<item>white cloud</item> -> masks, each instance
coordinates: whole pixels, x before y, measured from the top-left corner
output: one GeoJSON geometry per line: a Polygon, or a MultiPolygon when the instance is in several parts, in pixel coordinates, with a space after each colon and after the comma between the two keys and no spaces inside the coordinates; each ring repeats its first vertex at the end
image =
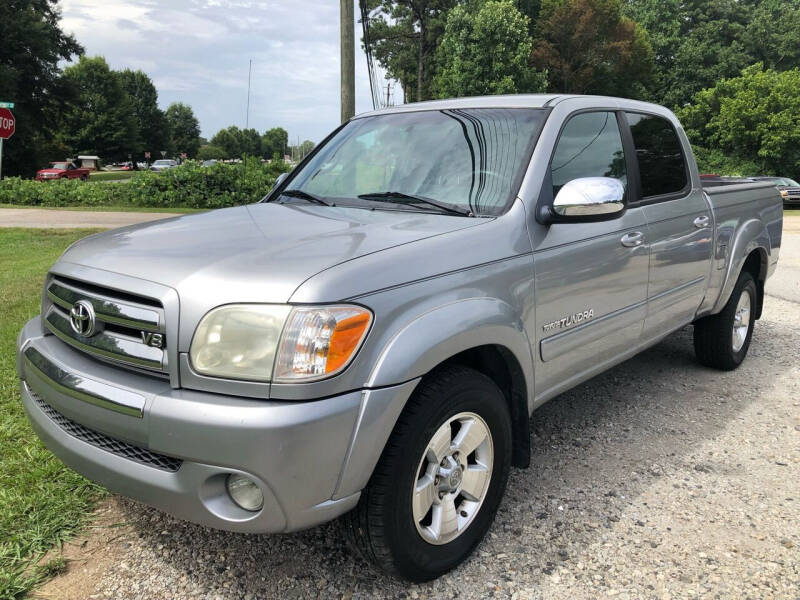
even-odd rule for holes
{"type": "MultiPolygon", "coordinates": [[[[279,125],[288,129],[292,143],[298,138],[318,141],[339,124],[339,4],[328,0],[303,1],[190,0],[61,0],[63,29],[73,33],[89,55],[103,55],[114,69],[132,68],[146,71],[157,85],[161,107],[177,100],[191,105],[200,121],[203,135],[209,137],[221,128],[232,124],[244,126],[246,114],[248,61],[253,59],[250,126],[262,130],[279,125]]],[[[361,112],[372,109],[365,58],[360,48],[360,25],[356,24],[356,110],[361,112]]]]}

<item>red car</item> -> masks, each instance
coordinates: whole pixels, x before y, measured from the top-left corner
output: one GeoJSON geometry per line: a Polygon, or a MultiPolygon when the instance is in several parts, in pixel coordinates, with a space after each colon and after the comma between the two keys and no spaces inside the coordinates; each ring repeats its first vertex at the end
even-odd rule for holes
{"type": "Polygon", "coordinates": [[[90,170],[85,168],[78,168],[74,163],[66,161],[51,162],[49,167],[38,171],[35,178],[38,181],[43,181],[67,179],[80,179],[84,181],[88,181],[90,170]]]}

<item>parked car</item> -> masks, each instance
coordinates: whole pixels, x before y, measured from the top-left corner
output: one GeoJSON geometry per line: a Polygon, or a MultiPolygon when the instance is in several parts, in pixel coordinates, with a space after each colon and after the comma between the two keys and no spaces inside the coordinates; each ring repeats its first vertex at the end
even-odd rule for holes
{"type": "Polygon", "coordinates": [[[90,170],[86,168],[80,168],[70,161],[57,161],[51,162],[48,167],[37,171],[35,178],[38,181],[46,181],[68,179],[80,179],[86,182],[89,178],[90,170]]]}
{"type": "Polygon", "coordinates": [[[215,159],[211,159],[207,160],[204,160],[201,164],[202,167],[207,168],[217,164],[218,161],[215,159]]]}
{"type": "Polygon", "coordinates": [[[409,105],[361,115],[344,125],[258,203],[99,233],[73,244],[48,272],[40,315],[26,324],[17,343],[22,401],[37,434],[66,464],[112,490],[199,524],[240,532],[275,533],[300,530],[344,515],[345,530],[362,553],[388,572],[416,581],[431,580],[461,563],[489,531],[513,467],[527,467],[530,459],[529,416],[545,402],[694,323],[694,350],[703,366],[733,370],[745,359],[764,300],[764,282],[776,270],[782,234],[781,198],[769,181],[703,188],[690,146],[676,117],[667,108],[630,100],[584,96],[532,95],[457,99],[409,105]]]}
{"type": "Polygon", "coordinates": [[[800,206],[800,185],[792,179],[784,177],[762,176],[757,176],[752,179],[759,181],[768,181],[776,185],[781,194],[783,201],[784,207],[793,207],[800,206]]]}
{"type": "Polygon", "coordinates": [[[177,167],[178,163],[174,160],[170,159],[158,159],[150,166],[150,170],[158,172],[171,169],[177,167]]]}

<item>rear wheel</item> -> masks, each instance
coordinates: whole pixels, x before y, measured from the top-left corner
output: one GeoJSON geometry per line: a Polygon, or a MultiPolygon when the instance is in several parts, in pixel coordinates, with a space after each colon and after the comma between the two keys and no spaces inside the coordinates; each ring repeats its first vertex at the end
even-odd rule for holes
{"type": "Polygon", "coordinates": [[[85,181],[84,182],[88,181],[88,176],[84,174],[80,177],[81,181],[85,181]]]}
{"type": "Polygon", "coordinates": [[[413,581],[431,580],[456,567],[474,550],[491,525],[505,489],[511,463],[511,419],[504,395],[489,378],[471,369],[454,366],[443,368],[424,379],[408,403],[356,508],[344,518],[345,530],[360,553],[386,571],[413,581]]]}
{"type": "Polygon", "coordinates": [[[747,354],[751,340],[755,321],[755,309],[757,305],[757,287],[751,272],[742,272],[726,305],[720,313],[698,320],[694,327],[694,345],[697,358],[701,364],[722,370],[733,370],[742,363],[747,354]]]}

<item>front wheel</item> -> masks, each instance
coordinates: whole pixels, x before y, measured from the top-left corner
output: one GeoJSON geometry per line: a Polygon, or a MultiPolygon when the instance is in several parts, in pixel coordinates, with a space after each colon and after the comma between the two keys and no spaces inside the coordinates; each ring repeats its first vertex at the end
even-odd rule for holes
{"type": "Polygon", "coordinates": [[[431,580],[449,571],[467,558],[488,531],[504,493],[511,462],[511,420],[505,397],[491,379],[469,368],[453,366],[436,371],[424,379],[409,401],[357,506],[344,520],[346,532],[360,553],[387,572],[418,582],[431,580]]]}
{"type": "Polygon", "coordinates": [[[721,370],[732,370],[738,367],[747,355],[754,328],[758,294],[755,280],[750,272],[742,272],[726,305],[720,313],[698,320],[694,326],[694,344],[696,356],[701,364],[721,370]]]}

